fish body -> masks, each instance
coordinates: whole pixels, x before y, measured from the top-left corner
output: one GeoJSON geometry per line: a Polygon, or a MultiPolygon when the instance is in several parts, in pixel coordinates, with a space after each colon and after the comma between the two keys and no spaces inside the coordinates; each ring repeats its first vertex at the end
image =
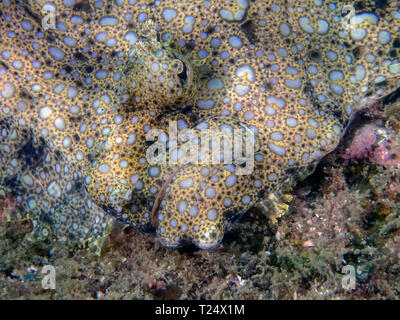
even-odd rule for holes
{"type": "Polygon", "coordinates": [[[34,224],[36,237],[51,237],[83,243],[94,242],[106,231],[110,215],[143,230],[156,230],[159,241],[165,246],[173,248],[190,242],[203,249],[213,248],[219,244],[229,226],[253,206],[265,206],[276,211],[273,220],[287,209],[283,199],[295,182],[311,173],[320,159],[335,148],[358,108],[389,95],[400,87],[400,11],[397,1],[286,1],[270,0],[178,1],[61,1],[3,1],[0,5],[0,84],[2,185],[18,193],[17,200],[34,224]]]}

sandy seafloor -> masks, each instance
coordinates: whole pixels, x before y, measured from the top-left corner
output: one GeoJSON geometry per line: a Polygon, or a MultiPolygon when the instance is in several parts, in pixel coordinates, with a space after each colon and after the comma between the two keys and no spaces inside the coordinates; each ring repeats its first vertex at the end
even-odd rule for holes
{"type": "MultiPolygon", "coordinates": [[[[390,131],[391,138],[399,143],[399,100],[391,105],[372,107],[357,118],[336,150],[324,158],[312,175],[296,186],[289,212],[280,218],[276,224],[271,224],[264,213],[258,210],[251,210],[226,234],[222,243],[218,248],[208,251],[187,247],[173,250],[162,247],[157,241],[154,234],[143,234],[136,230],[116,225],[112,233],[107,239],[100,255],[95,255],[88,250],[68,247],[64,244],[43,243],[39,242],[22,245],[24,237],[33,229],[29,221],[0,222],[0,299],[398,299],[400,295],[400,221],[399,214],[400,186],[398,165],[377,162],[372,156],[361,159],[353,159],[345,156],[360,129],[368,123],[385,127],[390,131]],[[46,265],[54,266],[56,271],[56,288],[47,290],[42,287],[42,268],[46,265]],[[348,265],[355,272],[354,288],[348,287],[351,283],[342,273],[348,265]]],[[[11,204],[12,200],[4,193],[0,198],[0,210],[11,204]]],[[[400,147],[392,152],[400,155],[400,147]]]]}

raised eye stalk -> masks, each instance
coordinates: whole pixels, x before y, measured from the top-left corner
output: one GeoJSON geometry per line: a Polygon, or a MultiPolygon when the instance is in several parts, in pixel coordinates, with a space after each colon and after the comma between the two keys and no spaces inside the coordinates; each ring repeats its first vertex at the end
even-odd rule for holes
{"type": "Polygon", "coordinates": [[[137,110],[149,106],[161,112],[166,109],[178,109],[193,100],[197,91],[198,81],[197,82],[199,72],[196,61],[192,61],[196,66],[196,71],[194,71],[190,58],[177,51],[176,46],[172,45],[170,40],[163,42],[158,40],[154,22],[145,24],[146,29],[144,33],[143,40],[139,41],[129,55],[130,62],[126,71],[127,79],[126,88],[130,97],[129,102],[137,110]],[[148,28],[154,28],[154,31],[149,31],[148,28]]]}

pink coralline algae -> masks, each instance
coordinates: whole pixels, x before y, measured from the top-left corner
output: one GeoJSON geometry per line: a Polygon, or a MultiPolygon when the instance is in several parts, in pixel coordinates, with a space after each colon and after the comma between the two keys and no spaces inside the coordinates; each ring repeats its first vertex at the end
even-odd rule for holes
{"type": "Polygon", "coordinates": [[[400,145],[399,140],[396,134],[387,128],[377,126],[373,124],[365,125],[357,131],[349,147],[347,148],[343,157],[346,159],[367,159],[373,163],[389,167],[400,168],[400,145]]]}

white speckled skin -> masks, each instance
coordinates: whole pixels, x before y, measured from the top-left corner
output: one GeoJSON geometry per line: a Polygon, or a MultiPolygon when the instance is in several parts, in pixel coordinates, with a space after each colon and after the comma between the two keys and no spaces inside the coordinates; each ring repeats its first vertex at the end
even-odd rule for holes
{"type": "Polygon", "coordinates": [[[77,240],[82,243],[101,235],[106,226],[103,210],[126,222],[147,230],[155,227],[160,242],[170,248],[191,242],[204,249],[215,247],[220,242],[228,225],[249,208],[290,188],[293,181],[310,173],[320,158],[335,147],[361,101],[369,96],[378,99],[399,88],[399,44],[400,12],[392,0],[383,5],[368,1],[352,9],[352,2],[296,1],[263,0],[191,1],[177,0],[155,1],[55,1],[57,20],[56,29],[42,29],[42,2],[6,0],[0,4],[0,84],[2,185],[7,186],[11,178],[20,185],[17,201],[26,208],[41,237],[77,240]],[[145,138],[152,128],[167,133],[173,120],[177,122],[177,133],[189,128],[193,134],[201,134],[204,130],[228,128],[252,131],[255,137],[254,169],[250,174],[238,175],[238,164],[148,164],[145,153],[150,145],[145,138]],[[35,168],[29,167],[27,158],[21,158],[28,136],[34,137],[32,147],[38,154],[35,168]]]}

